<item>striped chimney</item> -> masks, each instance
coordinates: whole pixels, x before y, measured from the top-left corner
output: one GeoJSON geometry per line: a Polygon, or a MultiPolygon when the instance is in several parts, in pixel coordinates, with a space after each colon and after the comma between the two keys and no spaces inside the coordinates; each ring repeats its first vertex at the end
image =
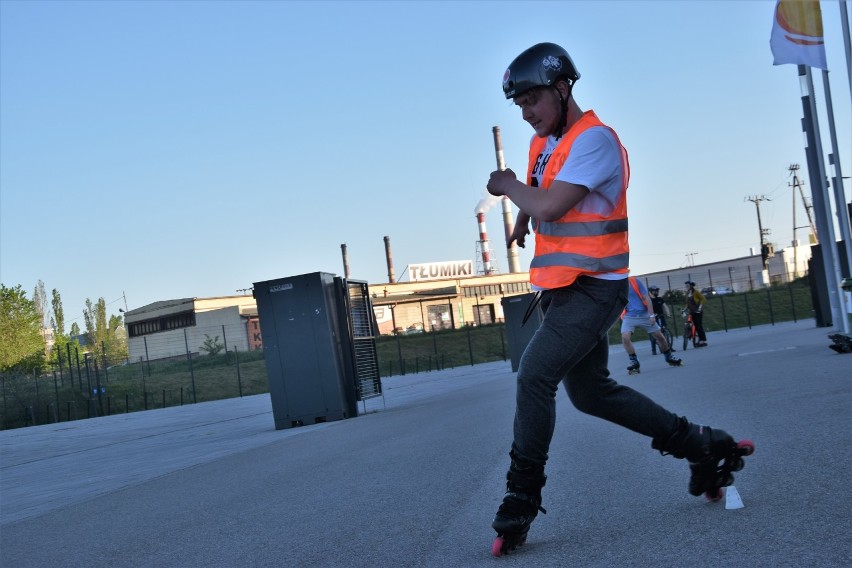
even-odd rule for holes
{"type": "Polygon", "coordinates": [[[478,223],[481,249],[484,275],[489,275],[493,273],[490,257],[489,241],[488,240],[485,221],[485,212],[481,211],[476,214],[478,223]]]}

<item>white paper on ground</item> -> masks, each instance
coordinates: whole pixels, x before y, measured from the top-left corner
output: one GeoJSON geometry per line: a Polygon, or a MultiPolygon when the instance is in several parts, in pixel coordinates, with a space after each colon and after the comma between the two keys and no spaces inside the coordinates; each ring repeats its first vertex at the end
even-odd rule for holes
{"type": "Polygon", "coordinates": [[[725,509],[736,509],[743,508],[744,504],[736,488],[733,485],[728,487],[725,493],[726,494],[726,498],[725,509]]]}

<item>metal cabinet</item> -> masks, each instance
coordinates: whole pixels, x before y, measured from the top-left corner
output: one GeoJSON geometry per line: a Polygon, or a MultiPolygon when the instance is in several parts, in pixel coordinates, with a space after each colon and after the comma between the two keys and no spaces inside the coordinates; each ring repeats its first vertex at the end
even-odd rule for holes
{"type": "Polygon", "coordinates": [[[257,306],[276,430],[354,417],[358,415],[357,401],[381,394],[374,334],[376,327],[366,282],[344,280],[329,273],[318,272],[254,283],[253,292],[257,306]]]}

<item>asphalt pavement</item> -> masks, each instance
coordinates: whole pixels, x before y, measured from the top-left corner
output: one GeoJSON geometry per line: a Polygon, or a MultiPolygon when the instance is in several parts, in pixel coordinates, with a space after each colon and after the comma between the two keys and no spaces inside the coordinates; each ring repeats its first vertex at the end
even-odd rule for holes
{"type": "Polygon", "coordinates": [[[262,395],[0,432],[0,565],[20,567],[206,567],[570,566],[575,567],[852,566],[852,505],[848,491],[852,469],[852,354],[838,354],[828,348],[827,332],[810,320],[709,334],[709,347],[678,352],[686,366],[671,368],[643,342],[637,345],[643,373],[628,377],[626,355],[619,346],[610,350],[612,376],[692,421],[722,428],[757,445],[733,484],[745,507],[734,509],[687,494],[688,464],[653,451],[647,438],[575,411],[561,390],[558,394],[558,417],[543,496],[547,514],[537,517],[525,547],[497,560],[491,556],[491,521],[504,492],[513,414],[514,377],[508,361],[384,379],[384,397],[368,400],[358,418],[275,431],[269,395],[262,395]]]}

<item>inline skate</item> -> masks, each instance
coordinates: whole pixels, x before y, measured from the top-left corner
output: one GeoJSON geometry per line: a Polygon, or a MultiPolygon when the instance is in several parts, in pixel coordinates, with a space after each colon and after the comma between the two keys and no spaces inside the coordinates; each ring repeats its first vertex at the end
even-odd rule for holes
{"type": "Polygon", "coordinates": [[[502,502],[495,516],[492,526],[497,534],[492,546],[492,553],[496,558],[512,551],[526,542],[528,532],[533,521],[539,512],[546,513],[545,509],[541,506],[541,490],[547,480],[541,468],[530,468],[525,471],[516,469],[514,462],[507,475],[507,489],[502,502]]]}
{"type": "Polygon", "coordinates": [[[734,480],[733,472],[741,471],[745,465],[744,458],[754,453],[756,445],[750,440],[735,441],[726,431],[689,423],[685,418],[680,417],[677,430],[668,440],[653,439],[652,446],[664,455],[671,455],[677,458],[689,460],[691,474],[688,489],[691,495],[698,496],[703,494],[710,501],[719,501],[724,494],[723,488],[732,485],[734,480]]]}

